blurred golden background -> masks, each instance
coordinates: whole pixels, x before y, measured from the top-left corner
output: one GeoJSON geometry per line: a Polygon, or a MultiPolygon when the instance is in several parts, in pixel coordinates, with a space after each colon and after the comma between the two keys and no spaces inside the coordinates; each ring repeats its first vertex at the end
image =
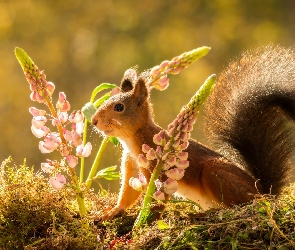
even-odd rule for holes
{"type": "MultiPolygon", "coordinates": [[[[32,106],[45,108],[29,99],[30,90],[14,54],[14,47],[21,47],[29,54],[40,69],[44,69],[48,80],[56,84],[55,103],[58,91],[65,91],[73,109],[80,109],[89,100],[91,92],[99,83],[106,82],[119,84],[125,70],[138,64],[140,72],[157,64],[166,59],[170,59],[181,53],[204,45],[212,48],[209,54],[178,75],[170,77],[170,87],[164,92],[153,90],[152,95],[156,122],[165,127],[176,116],[180,109],[190,98],[209,75],[220,72],[230,60],[246,49],[272,43],[288,46],[294,45],[295,35],[295,1],[287,0],[283,1],[277,0],[258,1],[254,0],[243,1],[233,0],[189,0],[161,1],[157,0],[141,1],[121,1],[107,0],[103,1],[87,0],[83,1],[23,0],[0,0],[0,109],[1,121],[0,125],[1,141],[0,162],[10,155],[20,165],[26,157],[28,166],[34,165],[37,171],[40,167],[40,163],[47,158],[54,159],[59,154],[42,155],[38,148],[38,140],[31,132],[31,116],[27,109],[32,106]]],[[[102,167],[107,167],[119,163],[120,149],[114,147],[110,144],[103,158],[102,167]]],[[[89,135],[89,140],[94,146],[94,152],[98,147],[101,139],[93,130],[89,135]]],[[[200,121],[194,132],[193,137],[205,142],[201,135],[200,121]]],[[[88,168],[91,163],[91,158],[86,161],[88,168]]],[[[104,184],[106,189],[108,184],[104,184]]]]}

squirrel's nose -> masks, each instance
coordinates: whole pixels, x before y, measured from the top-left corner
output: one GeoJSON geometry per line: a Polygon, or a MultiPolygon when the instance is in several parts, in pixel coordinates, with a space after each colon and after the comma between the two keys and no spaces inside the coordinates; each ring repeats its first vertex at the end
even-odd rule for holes
{"type": "Polygon", "coordinates": [[[96,126],[98,122],[98,120],[94,117],[92,117],[92,121],[91,119],[92,125],[96,126]]]}

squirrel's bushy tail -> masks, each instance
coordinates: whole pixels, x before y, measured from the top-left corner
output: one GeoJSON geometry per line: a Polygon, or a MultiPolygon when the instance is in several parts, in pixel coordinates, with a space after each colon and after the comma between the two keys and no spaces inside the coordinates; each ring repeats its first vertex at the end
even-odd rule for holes
{"type": "Polygon", "coordinates": [[[294,128],[290,122],[295,120],[295,52],[293,48],[285,48],[278,46],[268,46],[244,53],[240,59],[231,63],[220,76],[213,91],[206,101],[205,108],[205,132],[210,141],[211,147],[228,158],[244,166],[260,183],[263,190],[259,192],[278,194],[285,183],[290,170],[295,134],[291,132],[294,128]]]}

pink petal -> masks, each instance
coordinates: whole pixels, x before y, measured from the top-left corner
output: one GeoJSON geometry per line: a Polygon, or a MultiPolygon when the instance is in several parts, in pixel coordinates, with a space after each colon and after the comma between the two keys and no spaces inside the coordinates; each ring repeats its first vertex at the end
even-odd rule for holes
{"type": "Polygon", "coordinates": [[[72,139],[73,137],[72,142],[72,144],[77,147],[78,146],[81,144],[82,144],[82,136],[76,132],[72,132],[72,139]]]}
{"type": "Polygon", "coordinates": [[[51,171],[54,170],[55,167],[51,165],[48,163],[41,163],[41,170],[44,172],[49,173],[53,172],[51,171]]]}
{"type": "Polygon", "coordinates": [[[64,103],[66,100],[66,96],[64,92],[59,92],[59,100],[57,100],[61,103],[64,103]]]}
{"type": "Polygon", "coordinates": [[[148,161],[143,154],[140,154],[137,159],[138,164],[141,166],[145,168],[149,166],[149,162],[148,161]]]}
{"type": "Polygon", "coordinates": [[[87,142],[85,146],[84,145],[83,154],[82,152],[83,157],[87,157],[91,154],[92,146],[90,142],[87,142]]]}
{"type": "Polygon", "coordinates": [[[66,155],[66,159],[68,164],[71,168],[74,168],[78,163],[78,158],[72,155],[68,155],[67,157],[66,155]]]}
{"type": "Polygon", "coordinates": [[[158,190],[153,194],[153,198],[157,200],[165,200],[165,195],[162,191],[158,190]]]}
{"type": "Polygon", "coordinates": [[[146,185],[147,183],[146,177],[141,173],[139,175],[139,179],[142,184],[142,185],[146,185]]]}
{"type": "Polygon", "coordinates": [[[143,153],[147,153],[150,149],[150,148],[147,144],[143,144],[142,147],[142,151],[143,153]]]}
{"type": "Polygon", "coordinates": [[[54,148],[47,148],[44,144],[46,143],[44,141],[40,141],[39,144],[39,148],[42,154],[43,153],[50,153],[54,151],[56,149],[54,148]]]}
{"type": "Polygon", "coordinates": [[[61,183],[66,184],[66,179],[64,175],[60,174],[56,174],[56,179],[61,183]]]}
{"type": "Polygon", "coordinates": [[[30,107],[29,110],[29,112],[34,116],[45,116],[46,112],[45,110],[40,110],[34,107],[30,107]]]}
{"type": "Polygon", "coordinates": [[[183,145],[182,143],[180,147],[181,149],[182,150],[188,149],[187,148],[189,144],[188,140],[187,142],[184,142],[183,145]]]}
{"type": "Polygon", "coordinates": [[[34,101],[36,101],[40,103],[44,103],[45,100],[44,99],[37,91],[33,91],[30,95],[30,99],[34,101]]]}
{"type": "Polygon", "coordinates": [[[176,157],[172,157],[166,161],[168,165],[172,166],[171,167],[175,165],[176,163],[176,157]]]}
{"type": "Polygon", "coordinates": [[[82,121],[78,122],[76,124],[76,131],[78,134],[82,134],[84,131],[84,122],[82,121]]]}
{"type": "Polygon", "coordinates": [[[66,144],[61,144],[60,147],[60,154],[63,156],[67,156],[71,153],[70,152],[66,144]]]}
{"type": "Polygon", "coordinates": [[[153,79],[157,78],[159,76],[159,72],[161,68],[160,66],[156,66],[151,69],[151,73],[150,73],[153,79]]]}
{"type": "Polygon", "coordinates": [[[49,183],[51,184],[54,189],[59,190],[66,184],[66,180],[64,176],[60,174],[57,174],[56,177],[56,179],[52,177],[49,179],[49,183]]]}
{"type": "Polygon", "coordinates": [[[156,159],[156,154],[154,150],[154,149],[151,148],[147,153],[146,156],[147,160],[152,160],[156,159]]]}
{"type": "Polygon", "coordinates": [[[176,162],[175,166],[178,168],[183,169],[187,168],[189,165],[189,161],[185,160],[181,160],[177,162],[176,162]]]}
{"type": "Polygon", "coordinates": [[[78,110],[77,112],[76,110],[72,112],[69,117],[69,121],[72,123],[77,123],[83,121],[84,117],[83,113],[81,112],[83,111],[78,110]]]}
{"type": "Polygon", "coordinates": [[[173,180],[169,178],[164,182],[163,187],[164,187],[164,191],[165,193],[170,195],[171,194],[175,193],[176,192],[178,188],[178,184],[176,180],[173,180]]]}
{"type": "Polygon", "coordinates": [[[50,131],[48,127],[44,126],[42,128],[38,129],[37,129],[33,126],[31,126],[31,130],[34,135],[38,138],[40,138],[46,136],[50,131]]]}
{"type": "Polygon", "coordinates": [[[50,96],[52,95],[55,89],[55,85],[51,82],[47,82],[47,86],[46,87],[48,91],[50,96]]]}
{"type": "Polygon", "coordinates": [[[188,152],[179,152],[181,153],[177,153],[176,157],[177,156],[178,159],[179,157],[179,160],[187,160],[188,156],[188,152]]]}
{"type": "Polygon", "coordinates": [[[45,125],[47,121],[47,118],[44,116],[34,116],[32,120],[32,126],[33,126],[37,129],[39,129],[45,125]]]}
{"type": "Polygon", "coordinates": [[[58,120],[62,123],[64,123],[68,120],[68,116],[67,112],[61,112],[58,116],[58,120]]]}
{"type": "Polygon", "coordinates": [[[169,170],[164,173],[168,176],[166,177],[168,177],[173,180],[180,180],[184,175],[185,170],[177,168],[175,168],[170,170],[169,170]]]}
{"type": "Polygon", "coordinates": [[[137,190],[142,188],[142,184],[138,178],[131,177],[129,181],[129,184],[132,188],[137,190]]]}

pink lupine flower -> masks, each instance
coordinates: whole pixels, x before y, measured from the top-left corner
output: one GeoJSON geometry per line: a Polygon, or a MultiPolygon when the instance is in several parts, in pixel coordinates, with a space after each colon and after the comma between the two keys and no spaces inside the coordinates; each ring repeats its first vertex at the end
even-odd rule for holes
{"type": "Polygon", "coordinates": [[[155,150],[151,148],[146,154],[147,161],[148,160],[152,160],[156,159],[156,154],[155,150]]]}
{"type": "Polygon", "coordinates": [[[77,123],[83,121],[84,117],[83,113],[81,112],[83,111],[78,110],[77,112],[76,110],[72,112],[69,117],[69,121],[72,123],[77,123]]]}
{"type": "Polygon", "coordinates": [[[50,129],[48,127],[44,126],[39,129],[36,129],[32,124],[31,129],[32,133],[38,138],[41,138],[45,136],[49,133],[50,133],[50,129]]]}
{"type": "MultiPolygon", "coordinates": [[[[72,141],[73,139],[73,133],[69,131],[65,128],[63,128],[63,132],[65,140],[68,141],[72,141]]],[[[80,142],[77,146],[81,144],[80,142]]]]}
{"type": "Polygon", "coordinates": [[[76,150],[76,155],[79,157],[87,157],[91,154],[92,146],[90,142],[86,143],[86,144],[84,147],[82,144],[77,147],[76,150]]]}
{"type": "Polygon", "coordinates": [[[147,153],[151,148],[146,144],[144,144],[143,143],[142,148],[143,153],[147,153]]]}
{"type": "Polygon", "coordinates": [[[176,154],[177,158],[180,160],[187,160],[188,156],[188,152],[180,152],[176,154]]]}
{"type": "Polygon", "coordinates": [[[177,161],[175,165],[177,168],[184,169],[188,167],[189,165],[189,161],[187,160],[180,160],[178,161],[177,161]]]}
{"type": "Polygon", "coordinates": [[[52,171],[56,168],[48,163],[41,163],[41,170],[46,173],[52,173],[52,171]]]}
{"type": "Polygon", "coordinates": [[[139,173],[139,178],[140,182],[144,185],[147,185],[147,181],[145,176],[141,173],[139,173]]]}
{"type": "Polygon", "coordinates": [[[169,195],[170,195],[176,192],[178,188],[178,184],[176,180],[173,180],[169,178],[164,182],[163,186],[164,188],[164,192],[169,195]]]}
{"type": "Polygon", "coordinates": [[[49,153],[53,152],[56,148],[55,142],[48,140],[46,141],[40,141],[39,144],[39,148],[42,154],[43,153],[49,153]]]}
{"type": "Polygon", "coordinates": [[[155,185],[157,190],[160,190],[162,188],[163,184],[159,179],[156,179],[154,182],[155,185]]]}
{"type": "Polygon", "coordinates": [[[45,125],[47,121],[47,118],[44,116],[34,116],[32,120],[32,126],[33,126],[37,129],[39,129],[45,125]]]}
{"type": "Polygon", "coordinates": [[[149,163],[146,157],[142,154],[140,154],[137,159],[138,164],[143,167],[146,168],[149,166],[149,163]]]}
{"type": "Polygon", "coordinates": [[[64,92],[60,92],[59,95],[59,99],[56,105],[57,109],[61,111],[62,112],[66,112],[70,110],[70,105],[68,101],[66,100],[66,96],[64,92]]]}
{"type": "Polygon", "coordinates": [[[161,78],[155,83],[155,88],[156,88],[161,91],[162,91],[168,88],[169,84],[169,78],[166,76],[165,76],[161,78]]]}
{"type": "Polygon", "coordinates": [[[179,168],[175,168],[170,170],[169,170],[165,172],[166,176],[173,180],[180,180],[184,175],[185,170],[179,168]]]}
{"type": "Polygon", "coordinates": [[[46,112],[45,110],[40,110],[34,107],[30,107],[29,110],[29,112],[34,116],[45,116],[46,112]]]}
{"type": "Polygon", "coordinates": [[[137,190],[141,190],[143,185],[139,179],[134,177],[131,177],[129,181],[129,184],[133,189],[137,190]]]}
{"type": "Polygon", "coordinates": [[[160,158],[162,155],[162,150],[160,146],[157,146],[156,151],[157,156],[160,158]]]}
{"type": "Polygon", "coordinates": [[[190,138],[190,133],[185,132],[180,135],[180,140],[184,142],[187,142],[190,138]]]}
{"type": "Polygon", "coordinates": [[[48,93],[46,93],[50,96],[52,96],[53,93],[55,89],[55,85],[51,82],[47,82],[47,87],[46,85],[48,93]]]}
{"type": "Polygon", "coordinates": [[[184,141],[184,143],[180,145],[181,150],[186,150],[189,144],[187,140],[185,143],[184,141]]]}
{"type": "Polygon", "coordinates": [[[68,119],[68,113],[66,112],[61,112],[60,114],[59,112],[58,119],[61,123],[65,123],[68,119]]]}
{"type": "Polygon", "coordinates": [[[172,157],[165,162],[172,167],[173,166],[176,164],[176,157],[172,157]]]}
{"type": "Polygon", "coordinates": [[[82,138],[81,134],[78,133],[74,131],[72,133],[72,145],[78,147],[81,143],[82,145],[82,138]]]}
{"type": "Polygon", "coordinates": [[[49,182],[54,189],[58,190],[62,189],[65,184],[66,184],[66,180],[65,176],[60,174],[56,174],[56,178],[50,177],[49,182]]]}
{"type": "Polygon", "coordinates": [[[165,195],[162,191],[158,190],[153,194],[153,198],[157,200],[165,200],[165,195]]]}
{"type": "Polygon", "coordinates": [[[64,157],[69,155],[70,153],[70,152],[67,145],[65,144],[61,144],[59,148],[60,152],[61,155],[64,156],[64,157]]]}
{"type": "Polygon", "coordinates": [[[76,127],[75,126],[75,130],[78,134],[82,134],[84,130],[84,122],[82,121],[75,123],[76,127]]]}
{"type": "Polygon", "coordinates": [[[176,148],[179,146],[180,142],[179,138],[178,140],[177,140],[173,143],[173,147],[176,148]]]}
{"type": "Polygon", "coordinates": [[[66,155],[66,160],[68,164],[71,168],[74,168],[78,163],[78,158],[72,155],[68,155],[67,157],[66,155]]]}
{"type": "Polygon", "coordinates": [[[45,101],[43,97],[38,93],[40,92],[34,91],[30,94],[30,98],[32,101],[36,101],[40,103],[44,103],[45,101]]]}
{"type": "Polygon", "coordinates": [[[161,130],[161,131],[153,136],[153,141],[156,145],[160,145],[161,146],[166,143],[166,137],[165,130],[161,130]]]}
{"type": "Polygon", "coordinates": [[[58,118],[54,118],[53,120],[52,118],[52,125],[55,126],[61,126],[61,122],[58,118]]]}
{"type": "Polygon", "coordinates": [[[164,170],[164,171],[169,169],[173,166],[168,165],[170,164],[164,163],[164,166],[163,164],[162,170],[164,170]]]}

